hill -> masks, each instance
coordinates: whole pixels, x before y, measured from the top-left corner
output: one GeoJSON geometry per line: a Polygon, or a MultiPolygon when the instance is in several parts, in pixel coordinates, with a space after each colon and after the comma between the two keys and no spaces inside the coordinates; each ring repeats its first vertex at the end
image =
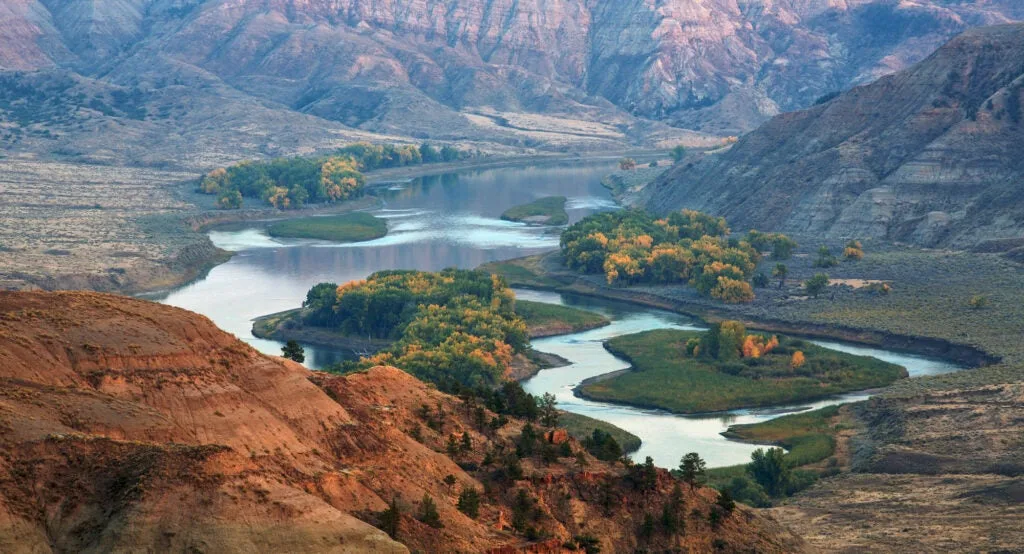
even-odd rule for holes
{"type": "Polygon", "coordinates": [[[54,153],[101,163],[172,164],[178,167],[215,167],[240,158],[302,152],[355,140],[400,137],[479,141],[482,148],[607,149],[683,141],[708,145],[708,136],[680,132],[659,122],[718,135],[739,134],[781,111],[805,107],[823,94],[872,80],[920,60],[947,39],[969,27],[1021,20],[1024,10],[1015,0],[985,2],[864,0],[814,1],[799,0],[622,2],[606,0],[512,1],[457,0],[450,2],[331,0],[86,0],[69,3],[44,0],[12,0],[0,8],[0,70],[5,144],[16,151],[54,153]]]}
{"type": "Polygon", "coordinates": [[[730,150],[675,167],[648,187],[647,207],[662,213],[682,207],[698,209],[727,217],[737,230],[756,228],[829,238],[881,238],[930,246],[971,246],[987,240],[1019,237],[1024,227],[1024,197],[1020,193],[1024,161],[1015,151],[1024,139],[1024,118],[1021,113],[1024,84],[1024,24],[987,27],[967,31],[912,68],[852,90],[806,110],[778,116],[739,141],[730,150]]]}
{"type": "MultiPolygon", "coordinates": [[[[287,360],[261,355],[200,316],[163,305],[97,293],[0,293],[0,550],[6,552],[257,551],[350,552],[465,551],[486,552],[558,552],[565,542],[596,535],[603,551],[635,551],[645,510],[661,510],[672,488],[672,478],[659,469],[639,487],[631,473],[583,454],[584,469],[575,457],[541,461],[538,456],[524,456],[520,475],[497,476],[499,467],[484,461],[488,452],[509,453],[524,443],[525,423],[513,418],[492,430],[481,430],[462,400],[439,392],[397,369],[381,367],[345,376],[315,374],[287,360]],[[480,515],[474,519],[456,508],[458,495],[471,488],[481,492],[480,515]],[[434,500],[442,528],[416,518],[427,494],[434,500]],[[470,439],[457,455],[445,454],[447,441],[465,435],[470,439]],[[400,511],[393,529],[383,513],[394,500],[400,511]],[[393,530],[394,540],[376,526],[393,530]]],[[[802,542],[769,519],[741,506],[713,530],[707,519],[717,495],[711,489],[684,490],[686,535],[652,537],[651,548],[681,547],[707,552],[714,541],[732,551],[791,552],[803,549],[802,542]]],[[[561,437],[573,451],[580,443],[561,437]]]]}

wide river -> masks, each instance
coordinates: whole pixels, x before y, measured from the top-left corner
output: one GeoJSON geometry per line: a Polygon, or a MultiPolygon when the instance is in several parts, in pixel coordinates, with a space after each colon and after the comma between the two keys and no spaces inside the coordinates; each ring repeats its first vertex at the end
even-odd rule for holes
{"type": "MultiPolygon", "coordinates": [[[[280,354],[281,343],[254,338],[251,334],[252,318],[300,306],[309,287],[320,282],[344,283],[384,269],[437,270],[448,267],[473,268],[486,262],[523,256],[558,248],[558,229],[504,222],[498,218],[505,209],[545,196],[567,196],[571,222],[597,211],[617,209],[607,190],[600,185],[601,178],[612,169],[612,162],[546,165],[459,172],[398,183],[382,188],[378,193],[385,205],[372,213],[388,220],[389,235],[374,241],[346,245],[304,240],[270,239],[257,224],[209,233],[216,246],[236,253],[230,261],[213,269],[205,278],[159,297],[160,301],[200,313],[265,353],[280,354]]],[[[612,337],[657,328],[699,329],[698,323],[676,314],[583,297],[531,291],[516,291],[521,298],[564,304],[605,313],[613,324],[593,331],[533,341],[535,349],[560,355],[572,362],[570,366],[542,371],[523,385],[531,393],[553,392],[561,408],[610,422],[639,436],[644,442],[635,459],[651,456],[659,466],[674,467],[684,453],[697,451],[714,467],[746,462],[756,446],[723,439],[719,434],[732,424],[762,421],[789,412],[867,398],[868,393],[853,394],[818,402],[760,410],[744,410],[706,416],[682,416],[574,398],[572,390],[582,379],[622,369],[629,365],[605,351],[601,342],[612,337]]],[[[874,356],[906,367],[912,376],[942,373],[961,369],[950,363],[864,347],[814,341],[834,349],[874,356]]],[[[337,361],[343,354],[307,345],[307,366],[316,369],[337,361]]]]}

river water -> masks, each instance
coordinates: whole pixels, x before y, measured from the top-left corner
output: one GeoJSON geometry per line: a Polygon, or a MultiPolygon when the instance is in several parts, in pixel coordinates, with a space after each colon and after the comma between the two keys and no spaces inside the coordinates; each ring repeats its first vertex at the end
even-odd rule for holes
{"type": "MultiPolygon", "coordinates": [[[[544,196],[565,195],[571,222],[598,211],[617,209],[607,190],[600,185],[600,179],[612,169],[612,162],[489,169],[421,178],[384,186],[378,193],[385,205],[372,213],[388,220],[389,234],[378,240],[346,245],[306,240],[270,239],[256,223],[235,229],[209,232],[216,246],[236,253],[230,261],[211,270],[205,278],[161,296],[158,300],[206,315],[221,327],[265,353],[280,354],[280,343],[251,336],[252,318],[300,306],[308,289],[319,282],[347,282],[384,269],[437,270],[448,267],[473,268],[487,262],[535,254],[558,247],[558,229],[500,221],[499,216],[506,209],[544,196]]],[[[584,379],[624,368],[629,365],[606,352],[600,342],[614,336],[659,328],[697,329],[695,322],[677,314],[582,297],[530,291],[516,291],[521,298],[564,304],[603,313],[613,320],[609,326],[582,333],[533,341],[535,349],[560,355],[573,363],[566,367],[543,371],[523,385],[530,393],[554,392],[562,408],[611,422],[639,436],[644,442],[635,459],[651,456],[659,466],[674,467],[685,452],[699,451],[712,467],[746,462],[755,446],[726,440],[718,434],[732,424],[762,421],[786,412],[867,398],[867,394],[854,394],[819,402],[762,410],[743,410],[710,416],[688,417],[574,398],[572,388],[584,379]]],[[[960,368],[940,361],[867,348],[815,341],[835,349],[878,357],[907,367],[912,376],[949,372],[960,368]]],[[[317,369],[338,361],[344,353],[307,345],[307,366],[317,369]]]]}

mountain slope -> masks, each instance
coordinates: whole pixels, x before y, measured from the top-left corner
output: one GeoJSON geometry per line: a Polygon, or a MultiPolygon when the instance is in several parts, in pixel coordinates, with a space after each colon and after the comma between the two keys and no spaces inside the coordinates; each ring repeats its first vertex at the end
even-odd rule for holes
{"type": "Polygon", "coordinates": [[[820,95],[874,79],[920,60],[946,39],[971,26],[1019,21],[1024,11],[1014,0],[963,3],[957,0],[750,0],[670,0],[655,3],[639,0],[395,0],[377,1],[355,0],[12,0],[0,8],[0,67],[25,80],[38,70],[62,79],[68,71],[83,82],[69,101],[76,117],[27,128],[29,136],[7,137],[16,147],[153,163],[161,152],[165,161],[189,155],[189,135],[206,139],[203,148],[249,155],[295,151],[366,132],[448,140],[494,141],[518,147],[595,149],[708,139],[677,133],[655,121],[716,134],[739,134],[782,110],[805,107],[820,95]],[[98,96],[108,105],[127,98],[135,110],[102,109],[88,100],[76,103],[79,94],[98,96]],[[147,149],[117,144],[117,129],[138,135],[147,149]],[[115,144],[109,154],[90,142],[95,135],[115,144]],[[97,111],[107,126],[81,129],[97,111]]]}
{"type": "Polygon", "coordinates": [[[740,140],[729,151],[674,168],[650,187],[647,206],[659,212],[684,207],[706,210],[727,217],[737,230],[756,228],[833,237],[877,237],[932,246],[968,246],[990,239],[1019,237],[1024,227],[1024,198],[1020,193],[1024,164],[1017,151],[1024,138],[1024,119],[1021,114],[1024,79],[1024,24],[987,27],[967,31],[912,68],[850,91],[809,110],[780,115],[740,140]]]}
{"type": "MultiPolygon", "coordinates": [[[[633,551],[638,547],[636,530],[648,509],[660,512],[674,481],[660,470],[649,490],[636,490],[620,469],[585,455],[585,472],[571,456],[543,464],[538,457],[523,458],[523,479],[496,480],[498,466],[484,463],[485,451],[496,452],[499,461],[513,451],[524,422],[513,419],[495,431],[481,431],[463,400],[442,393],[395,368],[381,367],[348,376],[317,375],[292,362],[259,354],[201,316],[160,304],[96,293],[0,293],[0,552],[127,552],[150,551],[260,552],[519,552],[559,552],[563,542],[577,535],[597,535],[604,551],[633,551]],[[529,540],[510,529],[519,490],[532,499],[531,520],[539,539],[529,540]],[[373,526],[393,498],[403,508],[395,541],[373,526]],[[471,519],[455,508],[459,492],[471,487],[483,492],[479,518],[471,519]],[[413,518],[425,493],[434,499],[444,527],[434,528],[413,518]],[[472,446],[455,460],[445,454],[447,441],[468,433],[472,446]],[[432,429],[420,416],[424,405],[443,423],[443,430],[432,429]]],[[[734,551],[801,552],[803,542],[769,519],[741,507],[715,531],[706,522],[716,496],[711,489],[686,490],[687,535],[652,538],[651,548],[678,547],[706,551],[716,539],[734,551]]]]}

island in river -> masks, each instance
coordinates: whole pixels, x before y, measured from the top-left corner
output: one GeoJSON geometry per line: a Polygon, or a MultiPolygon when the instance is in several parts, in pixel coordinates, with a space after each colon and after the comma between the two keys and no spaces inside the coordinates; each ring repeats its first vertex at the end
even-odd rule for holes
{"type": "Polygon", "coordinates": [[[745,329],[735,322],[726,322],[708,332],[672,330],[656,330],[616,337],[604,343],[607,350],[633,364],[631,369],[584,381],[576,392],[587,399],[615,402],[688,414],[724,411],[800,402],[848,392],[885,386],[907,376],[906,368],[866,356],[857,356],[824,348],[796,338],[746,334],[745,329]],[[737,330],[731,339],[726,331],[731,323],[737,330]],[[713,335],[716,329],[722,329],[721,339],[713,335]],[[708,356],[713,341],[716,352],[708,356]]]}
{"type": "Polygon", "coordinates": [[[501,214],[501,219],[511,221],[547,225],[566,225],[569,220],[565,207],[567,200],[566,196],[552,196],[538,199],[532,202],[510,208],[501,214]]]}
{"type": "Polygon", "coordinates": [[[365,212],[353,212],[344,214],[325,216],[315,216],[279,221],[268,226],[267,232],[271,237],[280,238],[296,238],[313,239],[344,243],[358,242],[372,240],[383,237],[387,234],[387,224],[385,220],[365,212]]]}

